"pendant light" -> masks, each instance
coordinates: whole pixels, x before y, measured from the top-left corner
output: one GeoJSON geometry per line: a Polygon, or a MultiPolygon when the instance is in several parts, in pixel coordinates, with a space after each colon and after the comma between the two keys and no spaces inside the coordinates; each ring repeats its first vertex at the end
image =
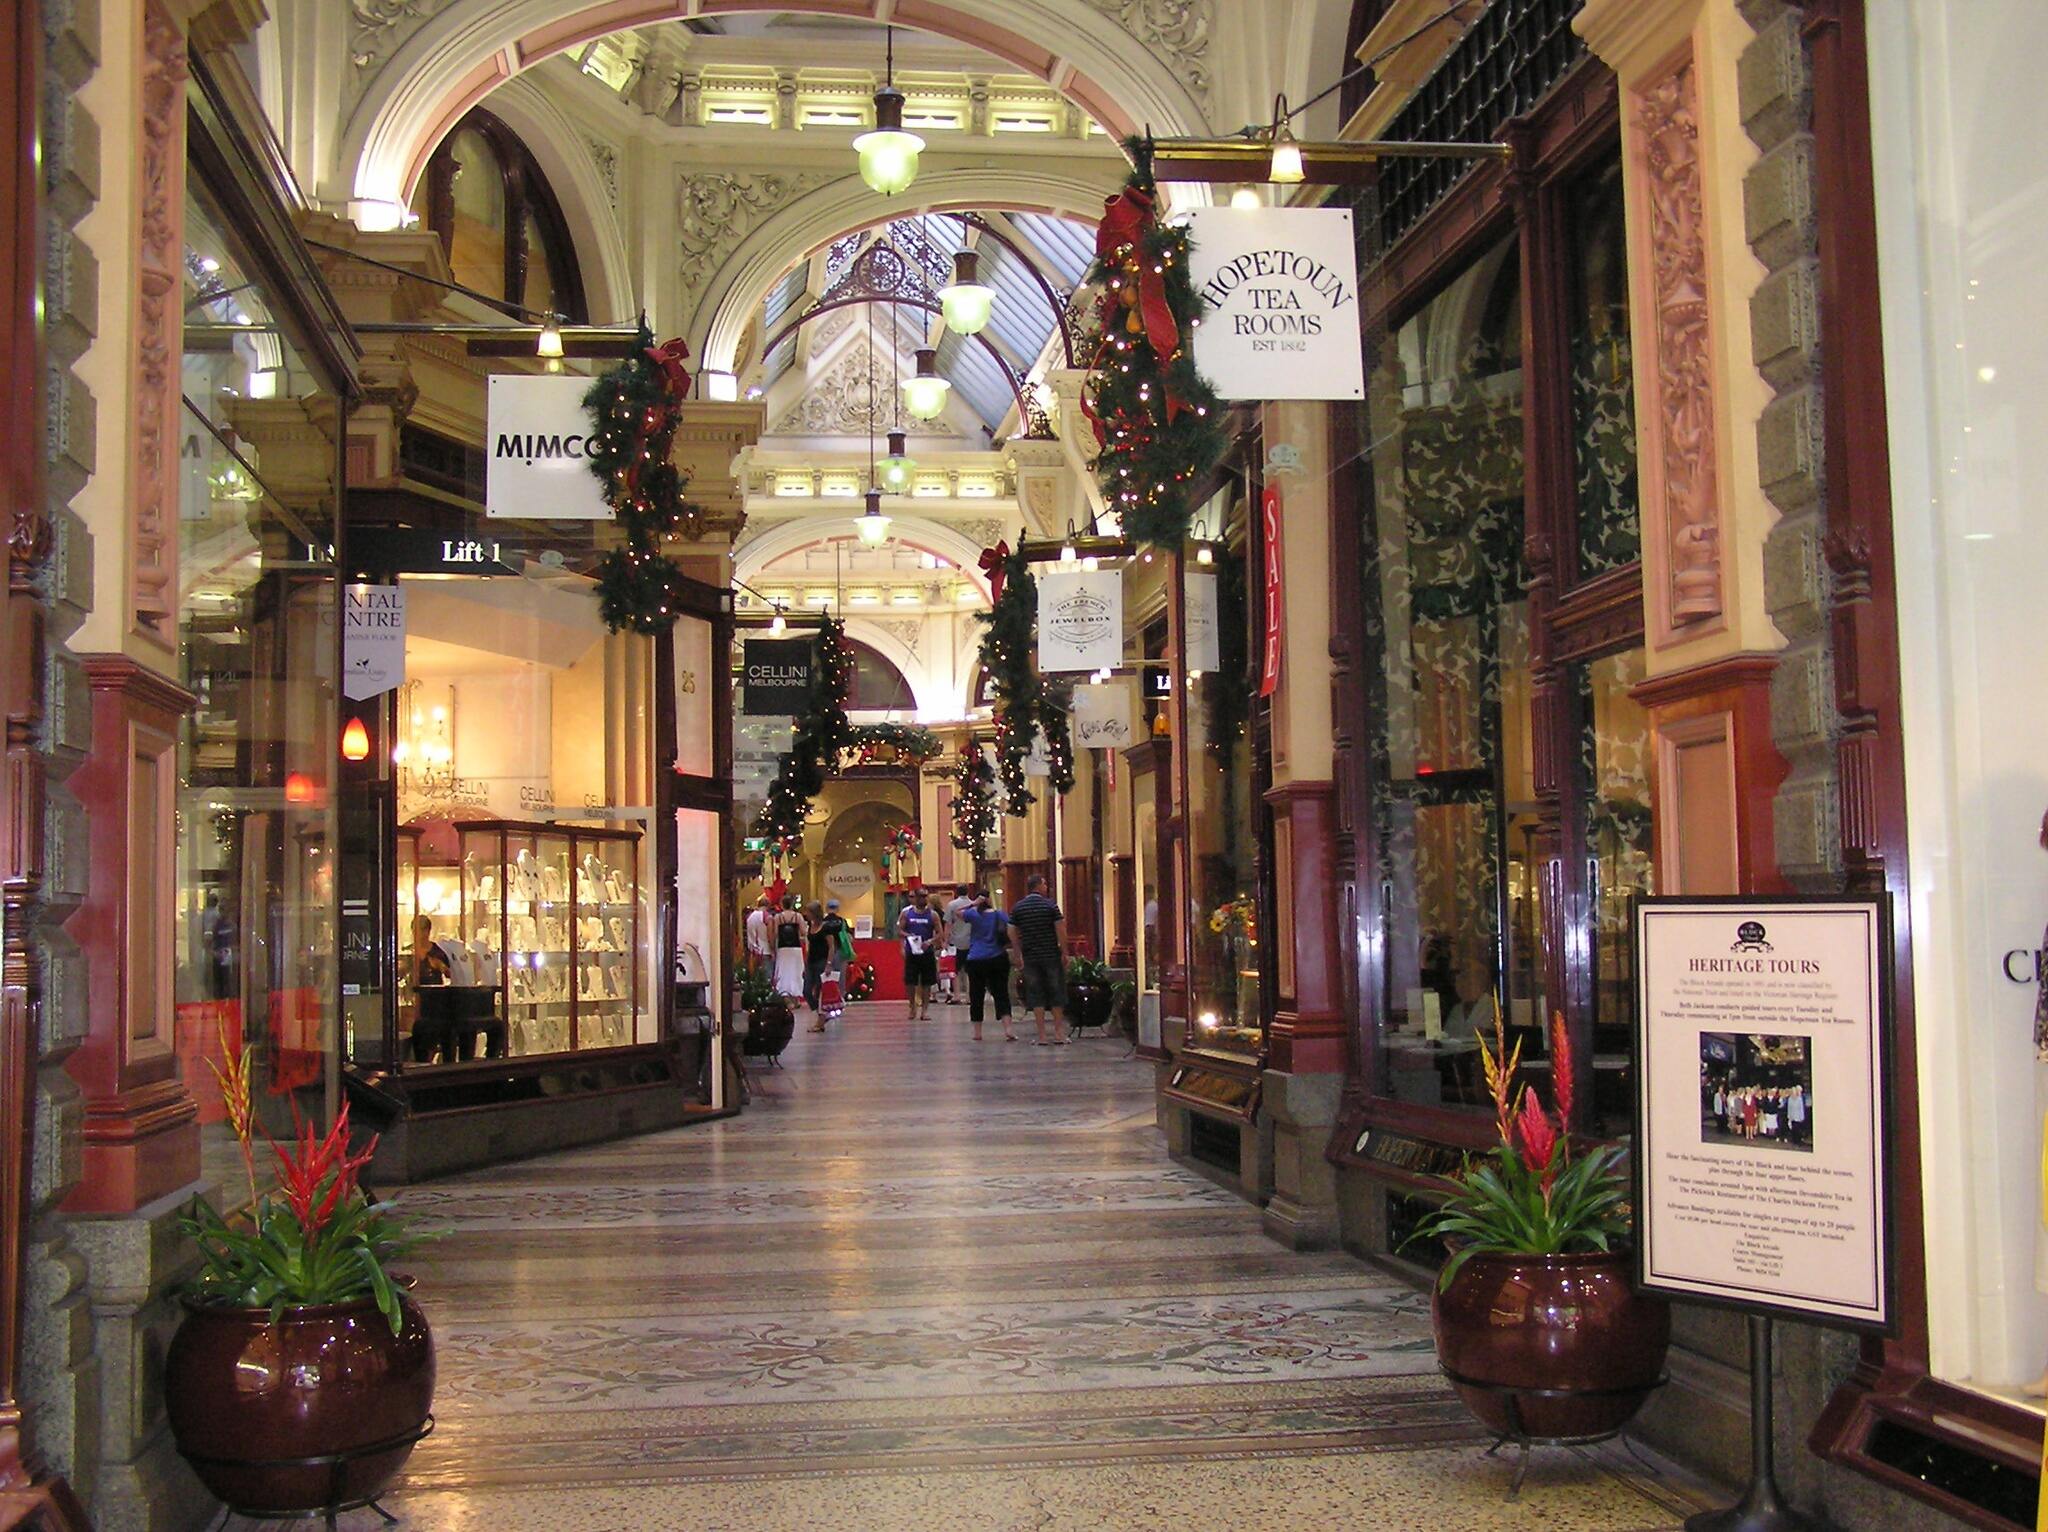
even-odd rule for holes
{"type": "Polygon", "coordinates": [[[978,253],[971,250],[959,250],[953,257],[952,280],[939,294],[944,322],[951,331],[964,337],[975,335],[988,325],[995,295],[993,290],[978,280],[978,253]]]}
{"type": "Polygon", "coordinates": [[[923,138],[902,128],[902,117],[905,98],[893,85],[893,26],[886,30],[886,69],[884,86],[874,96],[876,127],[853,140],[863,181],[878,194],[892,196],[907,190],[917,176],[919,152],[926,146],[923,138]]]}
{"type": "Polygon", "coordinates": [[[1297,184],[1304,180],[1305,170],[1299,145],[1291,131],[1285,94],[1276,97],[1274,123],[1270,136],[1271,151],[1267,181],[1282,184],[1297,184]]]}
{"type": "Polygon", "coordinates": [[[869,486],[864,497],[865,511],[856,521],[856,533],[861,544],[866,548],[879,549],[888,542],[890,519],[881,512],[881,492],[877,485],[874,427],[878,410],[875,387],[873,357],[872,303],[867,306],[869,348],[867,433],[869,460],[869,486]]]}
{"type": "Polygon", "coordinates": [[[922,421],[934,419],[945,409],[951,385],[948,380],[938,375],[936,368],[936,350],[929,347],[920,347],[915,351],[916,369],[914,376],[902,382],[902,396],[905,411],[914,419],[922,421]]]}
{"type": "Polygon", "coordinates": [[[536,337],[536,355],[542,359],[560,360],[565,354],[562,334],[556,316],[549,314],[536,337]]]}
{"type": "MultiPolygon", "coordinates": [[[[915,463],[907,454],[907,436],[899,423],[887,433],[888,452],[878,466],[880,485],[889,492],[900,495],[908,493],[913,482],[915,463]]],[[[892,411],[899,416],[902,408],[902,395],[897,370],[900,329],[895,303],[891,302],[889,309],[891,327],[890,348],[892,368],[892,411]]]]}
{"type": "Polygon", "coordinates": [[[781,637],[785,635],[788,627],[783,605],[779,600],[774,606],[774,614],[769,626],[769,632],[772,637],[781,637]]]}
{"type": "Polygon", "coordinates": [[[361,762],[369,756],[370,742],[367,729],[361,717],[357,716],[349,719],[340,737],[340,751],[343,758],[351,762],[361,762]]]}

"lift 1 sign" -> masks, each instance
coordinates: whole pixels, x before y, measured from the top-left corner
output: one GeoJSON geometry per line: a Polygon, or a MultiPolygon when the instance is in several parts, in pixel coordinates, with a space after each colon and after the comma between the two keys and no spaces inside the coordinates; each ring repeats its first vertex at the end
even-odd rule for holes
{"type": "Polygon", "coordinates": [[[1362,399],[1363,376],[1353,216],[1349,209],[1233,208],[1195,209],[1189,216],[1191,280],[1207,307],[1192,339],[1197,368],[1225,399],[1362,399]]]}

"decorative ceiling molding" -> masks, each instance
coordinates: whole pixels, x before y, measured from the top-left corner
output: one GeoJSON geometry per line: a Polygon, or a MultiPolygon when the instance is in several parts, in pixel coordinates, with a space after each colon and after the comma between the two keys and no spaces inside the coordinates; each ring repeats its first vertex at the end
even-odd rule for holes
{"type": "Polygon", "coordinates": [[[1117,22],[1129,35],[1168,64],[1205,109],[1209,106],[1211,81],[1207,63],[1212,0],[1088,0],[1095,9],[1117,22]]]}
{"type": "Polygon", "coordinates": [[[802,194],[844,176],[825,171],[790,174],[713,171],[678,176],[677,228],[679,312],[694,313],[698,298],[726,255],[760,223],[802,194]]]}
{"type": "Polygon", "coordinates": [[[446,0],[350,0],[349,51],[352,70],[343,87],[344,103],[353,103],[367,86],[368,79],[422,26],[437,13],[446,0]]]}
{"type": "MultiPolygon", "coordinates": [[[[763,434],[773,435],[866,437],[871,431],[879,436],[891,428],[894,418],[890,390],[888,357],[878,355],[865,334],[849,339],[833,362],[808,381],[801,397],[763,434]]],[[[943,418],[919,424],[917,434],[959,436],[958,428],[943,418]]]]}
{"type": "Polygon", "coordinates": [[[610,205],[615,213],[620,209],[620,194],[617,147],[595,136],[588,136],[585,141],[610,205]]]}

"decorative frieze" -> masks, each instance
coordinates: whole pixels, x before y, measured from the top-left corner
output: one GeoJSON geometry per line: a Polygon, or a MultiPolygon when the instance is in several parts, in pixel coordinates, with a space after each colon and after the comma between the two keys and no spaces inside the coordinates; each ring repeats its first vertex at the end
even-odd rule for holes
{"type": "Polygon", "coordinates": [[[1133,38],[1167,64],[1176,76],[1185,82],[1197,100],[1207,105],[1211,82],[1208,61],[1211,0],[1089,0],[1095,9],[1112,18],[1133,38]]]}
{"type": "Polygon", "coordinates": [[[184,40],[163,4],[153,0],[144,9],[140,152],[140,216],[137,253],[138,308],[135,377],[131,595],[132,617],[137,630],[167,643],[175,642],[176,576],[176,460],[182,343],[182,238],[186,56],[184,40]]]}
{"type": "Polygon", "coordinates": [[[677,218],[678,292],[682,312],[691,313],[723,260],[755,227],[800,195],[838,178],[826,171],[795,174],[715,171],[684,175],[679,179],[677,218]]]}

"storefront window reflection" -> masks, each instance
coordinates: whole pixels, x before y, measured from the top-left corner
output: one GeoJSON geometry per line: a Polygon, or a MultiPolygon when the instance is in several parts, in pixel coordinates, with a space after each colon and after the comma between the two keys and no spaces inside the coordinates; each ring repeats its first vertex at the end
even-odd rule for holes
{"type": "Polygon", "coordinates": [[[1570,185],[1564,192],[1568,231],[1570,391],[1576,476],[1579,572],[1591,576],[1626,567],[1641,558],[1625,227],[1620,164],[1614,160],[1570,185]]]}
{"type": "Polygon", "coordinates": [[[194,175],[185,208],[184,306],[186,339],[180,384],[177,610],[178,680],[197,700],[184,725],[180,756],[176,929],[177,1041],[187,1081],[207,1123],[223,1116],[211,1066],[246,1052],[257,1109],[274,1131],[289,1127],[291,1095],[325,1086],[337,991],[334,815],[336,626],[335,515],[342,410],[332,386],[293,343],[290,326],[194,175]]]}
{"type": "Polygon", "coordinates": [[[1578,763],[1583,810],[1593,966],[1592,1020],[1594,1091],[1592,1132],[1627,1132],[1632,1095],[1627,1078],[1635,1012],[1635,984],[1631,906],[1636,896],[1654,892],[1649,767],[1650,740],[1647,714],[1630,693],[1644,678],[1644,652],[1638,648],[1575,667],[1575,679],[1583,710],[1578,763]]]}

